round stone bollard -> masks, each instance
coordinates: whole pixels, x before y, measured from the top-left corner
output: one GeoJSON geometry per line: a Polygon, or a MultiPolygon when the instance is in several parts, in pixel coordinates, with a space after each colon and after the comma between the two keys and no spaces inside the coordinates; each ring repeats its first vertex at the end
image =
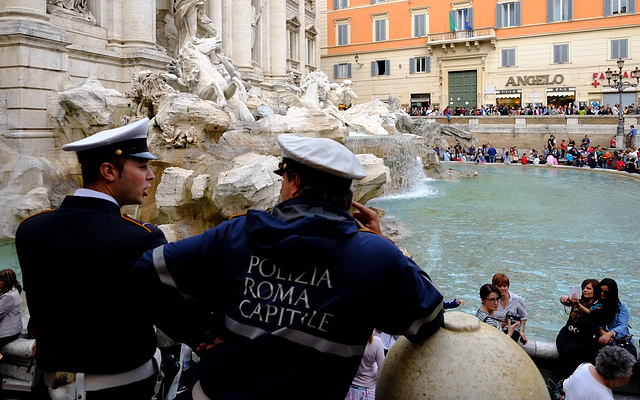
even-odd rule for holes
{"type": "Polygon", "coordinates": [[[451,399],[462,400],[500,400],[527,399],[546,400],[550,398],[543,378],[531,358],[509,337],[499,330],[485,323],[480,322],[475,316],[467,313],[454,311],[445,313],[444,327],[431,337],[420,344],[414,344],[402,337],[394,344],[383,364],[379,374],[376,390],[376,400],[407,400],[422,399],[445,400],[451,399]]]}

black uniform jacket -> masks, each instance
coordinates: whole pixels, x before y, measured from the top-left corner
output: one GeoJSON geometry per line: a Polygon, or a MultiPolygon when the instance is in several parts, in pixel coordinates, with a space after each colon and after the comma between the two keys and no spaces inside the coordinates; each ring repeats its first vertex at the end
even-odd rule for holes
{"type": "Polygon", "coordinates": [[[24,282],[24,288],[36,336],[37,347],[36,358],[39,367],[49,372],[67,371],[103,374],[126,372],[141,365],[152,357],[157,344],[153,326],[141,309],[130,278],[131,267],[143,252],[166,243],[165,235],[155,226],[141,223],[122,214],[115,203],[98,198],[67,196],[59,209],[34,215],[21,223],[16,234],[16,246],[24,282]]]}

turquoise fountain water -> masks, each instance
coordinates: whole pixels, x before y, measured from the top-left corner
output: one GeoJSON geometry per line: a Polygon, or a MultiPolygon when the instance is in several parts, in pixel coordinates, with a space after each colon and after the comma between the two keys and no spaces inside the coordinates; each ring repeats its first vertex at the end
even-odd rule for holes
{"type": "Polygon", "coordinates": [[[560,296],[567,294],[569,285],[579,286],[583,279],[611,277],[619,283],[621,298],[631,309],[631,332],[640,335],[637,310],[640,305],[640,272],[637,267],[640,253],[636,238],[639,230],[636,210],[640,193],[640,181],[626,177],[581,170],[494,165],[457,164],[452,167],[461,170],[476,169],[479,176],[452,182],[424,180],[413,190],[404,194],[374,199],[367,204],[384,209],[388,215],[403,222],[406,233],[396,244],[408,250],[419,265],[428,272],[447,300],[457,297],[468,303],[459,309],[474,314],[480,305],[478,292],[481,284],[490,283],[493,273],[505,272],[511,280],[511,291],[524,297],[529,315],[527,334],[530,339],[553,341],[568,317],[559,300],[560,296]]]}

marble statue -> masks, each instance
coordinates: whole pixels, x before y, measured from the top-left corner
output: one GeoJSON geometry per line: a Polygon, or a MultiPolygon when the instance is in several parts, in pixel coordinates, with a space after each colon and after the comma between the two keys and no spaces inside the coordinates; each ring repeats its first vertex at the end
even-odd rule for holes
{"type": "Polygon", "coordinates": [[[240,78],[240,74],[232,63],[224,54],[222,50],[222,41],[217,37],[200,39],[192,36],[180,49],[176,65],[172,66],[171,72],[164,75],[168,84],[177,90],[194,94],[202,99],[215,101],[220,108],[232,114],[240,121],[254,121],[253,116],[246,106],[247,92],[244,82],[240,78]],[[213,64],[216,60],[220,64],[213,64]]]}
{"type": "Polygon", "coordinates": [[[341,105],[345,108],[349,108],[357,98],[357,95],[353,89],[353,82],[350,79],[344,80],[342,84],[334,83],[330,83],[330,91],[328,92],[324,101],[324,108],[333,106],[338,107],[341,105]]]}
{"type": "Polygon", "coordinates": [[[299,90],[293,90],[289,84],[279,86],[282,91],[280,95],[283,102],[289,107],[293,106],[307,108],[313,110],[318,110],[322,109],[327,95],[331,90],[331,86],[328,77],[324,72],[319,71],[315,71],[306,75],[301,82],[299,90]]]}
{"type": "Polygon", "coordinates": [[[95,18],[89,9],[87,5],[87,0],[47,0],[47,4],[54,6],[60,7],[67,10],[80,14],[86,19],[90,21],[95,22],[95,18]]]}
{"type": "Polygon", "coordinates": [[[181,49],[188,40],[194,37],[208,38],[217,36],[217,32],[213,25],[213,23],[204,10],[204,0],[174,0],[174,22],[178,31],[179,38],[178,49],[181,49]]]}
{"type": "Polygon", "coordinates": [[[252,33],[251,44],[252,58],[254,61],[258,61],[258,43],[259,35],[258,37],[259,29],[259,25],[260,21],[264,8],[266,0],[251,0],[252,16],[252,33]]]}

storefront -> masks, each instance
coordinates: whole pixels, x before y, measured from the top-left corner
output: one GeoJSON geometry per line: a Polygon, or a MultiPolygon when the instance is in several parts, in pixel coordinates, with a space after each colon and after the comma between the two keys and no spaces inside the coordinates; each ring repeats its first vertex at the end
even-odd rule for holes
{"type": "Polygon", "coordinates": [[[509,106],[512,108],[516,108],[521,106],[522,102],[522,89],[505,89],[503,90],[496,90],[495,99],[495,103],[498,107],[501,106],[509,106]]]}
{"type": "Polygon", "coordinates": [[[547,105],[550,106],[552,105],[556,107],[572,105],[575,103],[576,87],[555,87],[553,88],[546,88],[547,105]]]}
{"type": "Polygon", "coordinates": [[[410,100],[410,104],[411,108],[415,108],[414,107],[419,109],[423,107],[428,108],[431,103],[431,97],[430,93],[412,93],[411,96],[410,100]]]}

